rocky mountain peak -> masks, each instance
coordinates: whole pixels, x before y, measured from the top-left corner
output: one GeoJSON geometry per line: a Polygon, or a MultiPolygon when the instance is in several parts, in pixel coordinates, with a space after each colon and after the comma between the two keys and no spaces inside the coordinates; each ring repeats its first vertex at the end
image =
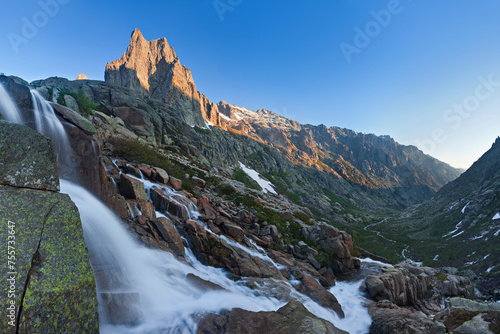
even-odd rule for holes
{"type": "Polygon", "coordinates": [[[139,29],[135,29],[132,34],[126,53],[119,59],[107,64],[106,69],[106,81],[122,86],[134,89],[141,87],[150,94],[152,89],[157,89],[152,84],[150,79],[155,73],[164,76],[169,69],[178,59],[173,48],[170,47],[165,37],[148,42],[139,29]]]}
{"type": "Polygon", "coordinates": [[[190,70],[181,64],[174,50],[168,43],[166,37],[151,41],[146,40],[139,29],[134,29],[127,50],[120,59],[107,64],[105,74],[105,81],[109,83],[138,91],[144,96],[159,100],[169,105],[188,125],[206,127],[203,118],[210,120],[215,124],[219,123],[211,111],[216,106],[211,104],[205,96],[199,93],[196,87],[190,70]]]}

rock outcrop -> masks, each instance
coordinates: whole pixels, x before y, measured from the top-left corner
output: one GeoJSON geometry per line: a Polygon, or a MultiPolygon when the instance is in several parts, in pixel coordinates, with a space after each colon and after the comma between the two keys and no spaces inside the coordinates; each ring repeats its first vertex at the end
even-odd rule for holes
{"type": "Polygon", "coordinates": [[[275,312],[252,312],[237,308],[230,311],[223,311],[220,315],[212,314],[205,317],[201,322],[197,331],[198,334],[237,334],[244,333],[248,334],[271,333],[294,334],[298,333],[319,334],[346,334],[348,333],[337,328],[330,323],[311,314],[300,302],[292,301],[287,304],[275,312]]]}
{"type": "MultiPolygon", "coordinates": [[[[367,276],[365,283],[368,292],[376,302],[371,303],[369,310],[373,320],[369,333],[446,333],[444,317],[450,317],[450,310],[442,313],[442,300],[447,297],[457,297],[474,298],[474,287],[469,278],[447,273],[443,270],[439,270],[428,267],[417,267],[404,263],[393,267],[383,267],[380,274],[367,276]],[[439,318],[437,314],[442,314],[439,318]]],[[[463,308],[467,305],[477,306],[472,300],[457,298],[463,303],[455,302],[456,308],[463,308]]]]}
{"type": "MultiPolygon", "coordinates": [[[[16,140],[29,144],[4,146],[7,141],[0,141],[0,152],[9,152],[10,156],[17,156],[23,159],[9,161],[10,169],[6,169],[0,179],[0,183],[9,185],[0,186],[0,219],[1,223],[0,236],[5,242],[0,244],[0,251],[11,256],[2,268],[2,277],[11,279],[0,282],[0,290],[6,292],[1,294],[0,300],[6,311],[0,322],[1,333],[52,333],[73,332],[98,333],[98,312],[95,281],[89,261],[78,211],[69,196],[46,190],[46,183],[33,181],[26,172],[23,179],[19,178],[15,184],[3,182],[10,179],[10,174],[23,169],[24,158],[33,161],[38,156],[50,157],[36,168],[44,171],[46,180],[58,180],[57,170],[54,166],[55,156],[52,148],[41,135],[24,126],[0,122],[0,131],[2,139],[7,137],[5,130],[14,134],[23,134],[16,140]],[[6,309],[13,304],[12,310],[6,309]]],[[[6,164],[2,154],[0,164],[6,164]]],[[[33,177],[38,180],[38,176],[34,173],[33,177]]]]}

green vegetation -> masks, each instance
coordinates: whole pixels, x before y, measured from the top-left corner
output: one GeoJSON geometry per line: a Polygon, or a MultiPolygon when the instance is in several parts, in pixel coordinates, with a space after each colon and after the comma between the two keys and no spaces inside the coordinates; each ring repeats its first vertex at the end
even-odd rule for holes
{"type": "Polygon", "coordinates": [[[314,224],[311,220],[312,217],[311,217],[307,214],[301,211],[295,211],[293,214],[295,218],[299,219],[305,223],[309,225],[314,225],[314,224]]]}
{"type": "Polygon", "coordinates": [[[68,95],[74,98],[76,101],[82,114],[86,116],[93,115],[95,110],[97,109],[97,105],[86,96],[82,90],[80,90],[76,93],[65,89],[61,89],[57,102],[62,105],[65,105],[64,96],[68,95]]]}
{"type": "Polygon", "coordinates": [[[316,247],[309,245],[314,248],[318,251],[318,255],[316,256],[316,260],[323,266],[327,267],[331,267],[335,259],[335,255],[334,251],[327,251],[323,245],[316,245],[316,247]]]}
{"type": "Polygon", "coordinates": [[[120,141],[114,143],[115,150],[114,153],[130,161],[133,161],[137,163],[143,163],[164,169],[168,174],[174,176],[182,181],[183,188],[189,191],[193,191],[194,188],[190,177],[186,177],[186,173],[190,176],[195,176],[205,179],[207,187],[218,183],[220,181],[215,177],[209,177],[207,178],[203,172],[185,165],[175,160],[168,158],[148,145],[135,140],[136,141],[120,141]]]}
{"type": "Polygon", "coordinates": [[[256,190],[261,191],[262,189],[258,183],[247,175],[241,168],[235,168],[234,173],[234,179],[238,181],[243,183],[247,188],[255,189],[256,190]]]}
{"type": "Polygon", "coordinates": [[[265,177],[274,185],[278,193],[285,196],[294,203],[299,205],[303,205],[301,198],[305,193],[301,191],[293,191],[290,180],[285,172],[279,171],[281,172],[269,172],[262,174],[265,177]]]}
{"type": "Polygon", "coordinates": [[[359,209],[351,204],[346,200],[336,194],[331,190],[327,188],[320,189],[326,197],[327,196],[330,201],[331,204],[338,203],[342,205],[345,211],[353,212],[354,211],[359,210],[359,209]]]}

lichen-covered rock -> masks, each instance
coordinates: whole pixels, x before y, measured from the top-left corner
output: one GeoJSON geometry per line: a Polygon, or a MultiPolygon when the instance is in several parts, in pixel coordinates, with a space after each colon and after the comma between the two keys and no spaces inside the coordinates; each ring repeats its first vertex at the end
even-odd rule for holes
{"type": "Polygon", "coordinates": [[[275,312],[252,312],[237,308],[230,311],[223,311],[221,315],[210,314],[203,319],[198,328],[197,334],[237,334],[244,333],[251,334],[270,333],[293,334],[299,333],[316,334],[347,334],[327,321],[319,318],[311,313],[299,302],[292,301],[279,309],[275,312]]]}
{"type": "MultiPolygon", "coordinates": [[[[87,249],[84,241],[82,227],[77,208],[67,195],[26,189],[18,189],[6,186],[0,186],[0,239],[7,241],[9,236],[14,236],[15,258],[10,268],[7,262],[2,263],[1,276],[14,275],[15,288],[11,300],[15,301],[15,315],[19,322],[18,333],[98,333],[98,312],[95,283],[93,273],[89,263],[87,249]],[[16,274],[7,274],[12,271],[16,274]]],[[[6,280],[1,280],[0,285],[0,302],[3,306],[10,302],[8,293],[9,287],[6,280]]],[[[7,316],[0,319],[0,333],[16,333],[16,326],[9,325],[7,316]]],[[[1,254],[7,254],[7,242],[1,242],[0,247],[1,254]]]]}
{"type": "Polygon", "coordinates": [[[77,113],[69,108],[63,106],[55,103],[53,103],[52,106],[55,112],[71,123],[75,125],[85,132],[88,135],[94,135],[97,131],[90,121],[81,116],[77,113]]]}
{"type": "Polygon", "coordinates": [[[56,156],[51,141],[47,138],[28,127],[3,121],[0,121],[0,184],[23,188],[28,188],[55,191],[59,191],[59,177],[56,156]]]}

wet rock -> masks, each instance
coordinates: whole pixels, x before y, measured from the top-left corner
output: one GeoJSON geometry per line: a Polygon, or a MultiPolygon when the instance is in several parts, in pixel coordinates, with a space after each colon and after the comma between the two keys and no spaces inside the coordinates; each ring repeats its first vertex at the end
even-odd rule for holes
{"type": "Polygon", "coordinates": [[[250,334],[275,333],[288,334],[304,333],[313,334],[347,334],[347,332],[340,330],[327,321],[319,318],[311,313],[299,302],[292,301],[287,304],[275,312],[252,312],[237,308],[230,311],[223,311],[221,315],[212,314],[204,318],[199,325],[197,332],[199,334],[239,334],[243,333],[250,334]]]}
{"type": "Polygon", "coordinates": [[[340,317],[344,317],[344,313],[342,309],[335,296],[318,283],[312,276],[308,275],[304,275],[301,279],[301,283],[296,287],[297,291],[301,292],[305,294],[322,306],[330,308],[336,312],[340,317]]]}
{"type": "Polygon", "coordinates": [[[153,170],[148,167],[144,166],[140,166],[138,167],[141,172],[144,176],[146,178],[151,179],[151,177],[153,170]]]}
{"type": "MultiPolygon", "coordinates": [[[[146,224],[147,220],[147,218],[146,217],[142,215],[138,215],[136,218],[136,220],[139,224],[144,225],[146,224]]],[[[146,233],[142,233],[138,231],[140,235],[146,235],[146,233]]]]}
{"type": "Polygon", "coordinates": [[[166,213],[167,212],[178,217],[182,219],[189,219],[190,216],[188,208],[190,203],[189,200],[184,197],[179,196],[175,195],[168,196],[162,189],[156,188],[151,190],[151,198],[155,207],[158,211],[166,213]]]}
{"type": "Polygon", "coordinates": [[[140,324],[143,317],[141,301],[139,293],[100,293],[102,302],[103,300],[104,307],[107,311],[107,317],[110,323],[116,325],[136,326],[136,325],[140,324]]]}
{"type": "Polygon", "coordinates": [[[194,221],[188,220],[184,226],[188,239],[192,246],[192,249],[195,255],[202,263],[221,268],[225,268],[229,271],[236,277],[272,277],[278,279],[282,279],[283,277],[280,271],[270,263],[265,262],[258,258],[252,256],[241,249],[231,245],[223,239],[211,233],[208,233],[194,221]]]}
{"type": "Polygon", "coordinates": [[[207,280],[205,280],[191,273],[187,274],[186,279],[199,288],[205,291],[214,290],[226,290],[223,288],[219,285],[214,283],[207,280]]]}
{"type": "Polygon", "coordinates": [[[147,196],[144,187],[143,183],[126,175],[122,173],[120,176],[120,184],[119,182],[120,193],[124,196],[131,199],[142,199],[147,200],[147,196]]]}
{"type": "Polygon", "coordinates": [[[125,170],[125,171],[127,174],[131,174],[136,177],[139,178],[143,177],[142,176],[140,170],[136,167],[133,166],[129,164],[127,164],[125,170]]]}
{"type": "Polygon", "coordinates": [[[153,226],[155,227],[161,237],[167,244],[174,254],[178,256],[183,256],[185,251],[183,243],[181,237],[175,228],[174,224],[171,221],[164,217],[161,217],[157,219],[152,221],[153,226]]]}

